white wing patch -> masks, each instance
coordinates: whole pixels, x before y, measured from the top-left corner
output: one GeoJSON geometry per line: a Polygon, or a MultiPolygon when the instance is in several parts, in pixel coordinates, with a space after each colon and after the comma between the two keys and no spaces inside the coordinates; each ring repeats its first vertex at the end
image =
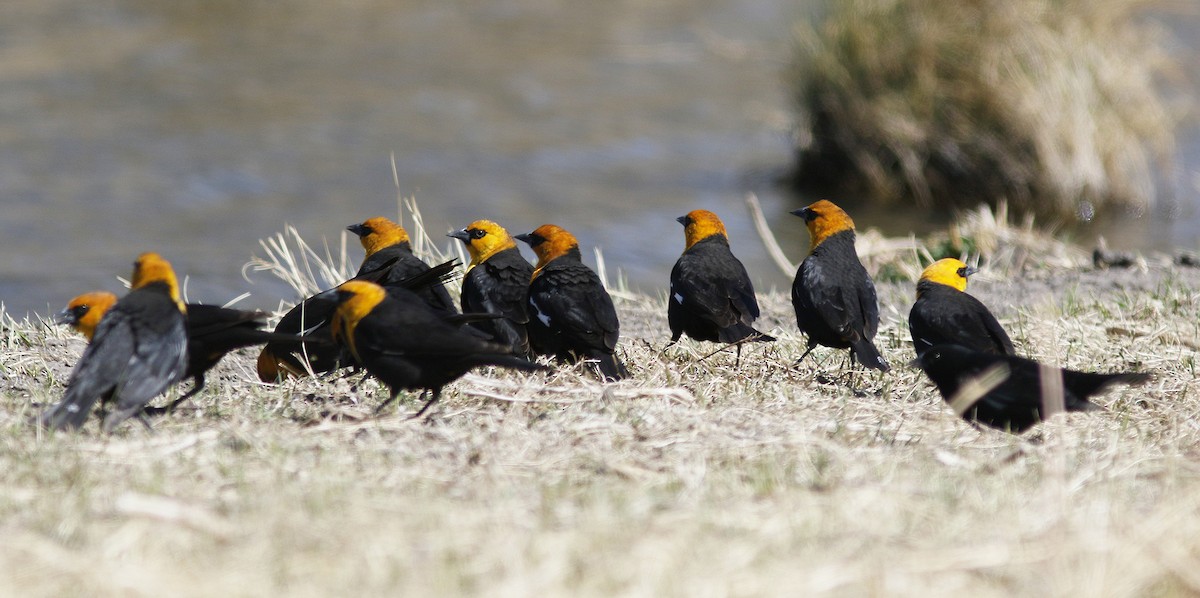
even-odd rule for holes
{"type": "Polygon", "coordinates": [[[535,309],[538,320],[542,322],[543,325],[548,327],[550,326],[551,318],[543,312],[543,311],[533,298],[530,298],[530,305],[535,309]]]}
{"type": "Polygon", "coordinates": [[[678,303],[682,305],[684,302],[684,297],[679,293],[674,293],[673,296],[672,296],[676,303],[678,303]]]}

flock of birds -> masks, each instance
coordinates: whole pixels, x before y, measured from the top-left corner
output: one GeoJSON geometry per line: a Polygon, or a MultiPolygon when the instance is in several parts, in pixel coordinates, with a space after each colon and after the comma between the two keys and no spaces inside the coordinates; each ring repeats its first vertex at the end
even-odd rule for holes
{"type": "MultiPolygon", "coordinates": [[[[144,253],[135,261],[130,292],[121,298],[99,291],[78,296],[55,318],[84,334],[90,342],[73,370],[62,400],[39,415],[36,423],[51,430],[82,428],[99,402],[105,433],[133,416],[149,426],[146,415],[171,410],[204,387],[205,375],[229,350],[263,344],[257,363],[258,377],[267,382],[352,368],[377,378],[391,392],[376,412],[395,400],[401,390],[422,390],[429,398],[413,417],[421,417],[439,398],[443,387],[477,366],[494,366],[529,371],[549,369],[536,358],[545,355],[561,363],[586,362],[603,381],[631,376],[616,351],[620,325],[613,302],[596,273],[582,262],[578,241],[566,230],[551,223],[514,237],[498,224],[482,219],[448,235],[463,241],[470,256],[457,307],[443,284],[456,275],[457,260],[431,266],[414,256],[406,230],[386,218],[376,217],[347,228],[358,236],[367,255],[356,275],[341,285],[303,300],[283,316],[273,331],[265,329],[266,314],[181,301],[176,277],[169,263],[156,253],[144,253]],[[191,390],[165,408],[150,407],[151,400],[188,377],[195,381],[191,390]],[[520,255],[515,240],[528,244],[539,258],[533,266],[520,255]]],[[[956,412],[967,420],[1013,432],[1025,431],[1051,412],[1098,409],[1087,398],[1116,382],[1135,383],[1150,378],[1142,373],[1091,374],[1047,366],[1016,355],[1010,338],[986,306],[964,291],[974,268],[951,257],[934,262],[922,272],[909,322],[918,365],[956,412]]],[[[809,344],[797,364],[817,346],[849,350],[850,360],[885,373],[890,367],[873,343],[880,315],[874,284],[856,255],[854,223],[844,210],[825,199],[791,213],[803,219],[811,235],[811,251],[798,268],[791,292],[798,326],[809,344]]],[[[761,312],[744,265],[731,253],[724,225],[712,211],[695,210],[677,220],[684,226],[686,248],[671,272],[667,315],[673,343],[682,337],[737,346],[776,339],[752,327],[761,312]]]]}

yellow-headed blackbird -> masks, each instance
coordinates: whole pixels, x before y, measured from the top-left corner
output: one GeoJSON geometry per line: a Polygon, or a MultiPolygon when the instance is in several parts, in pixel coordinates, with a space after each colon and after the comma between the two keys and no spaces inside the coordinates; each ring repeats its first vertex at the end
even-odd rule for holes
{"type": "Polygon", "coordinates": [[[503,227],[489,220],[476,220],[460,231],[451,232],[448,236],[461,240],[466,246],[471,258],[462,282],[461,305],[463,313],[487,313],[502,316],[498,319],[473,323],[475,327],[489,334],[498,342],[510,346],[516,355],[531,356],[526,325],[529,319],[527,311],[528,290],[534,267],[522,257],[513,239],[503,227]]]}
{"type": "Polygon", "coordinates": [[[754,290],[745,267],[731,252],[725,228],[719,218],[712,212],[705,210],[695,210],[676,219],[685,227],[686,248],[671,271],[668,304],[668,321],[672,334],[671,343],[675,342],[685,333],[696,340],[729,343],[736,343],[743,340],[760,341],[772,341],[776,339],[750,327],[760,313],[754,290]]]}
{"type": "Polygon", "coordinates": [[[934,345],[955,344],[977,351],[1008,355],[1015,354],[1011,340],[990,311],[978,300],[965,292],[969,276],[978,270],[953,257],[935,261],[923,271],[917,286],[917,297],[909,316],[909,325],[915,351],[919,355],[934,345]]]}
{"type": "MultiPolygon", "coordinates": [[[[404,228],[385,217],[373,217],[359,224],[350,225],[346,229],[358,236],[366,254],[356,276],[383,270],[387,273],[379,280],[372,280],[385,288],[426,271],[431,267],[413,254],[410,239],[404,228]]],[[[458,313],[448,292],[440,281],[434,281],[427,286],[414,291],[436,311],[449,315],[458,313]]]]}
{"type": "Polygon", "coordinates": [[[104,291],[95,291],[80,295],[70,300],[66,308],[53,317],[56,324],[67,324],[82,334],[91,342],[94,335],[95,330],[104,314],[119,300],[115,294],[104,291]]]}
{"type": "Polygon", "coordinates": [[[180,299],[175,275],[168,262],[155,253],[143,253],[135,263],[131,292],[115,303],[99,321],[93,337],[73,371],[61,402],[41,414],[40,424],[51,429],[80,428],[86,420],[96,402],[115,402],[114,409],[104,417],[102,428],[106,433],[131,416],[138,415],[149,401],[183,378],[187,365],[187,338],[184,305],[180,299]]]}
{"type": "MultiPolygon", "coordinates": [[[[305,299],[287,312],[276,326],[275,333],[298,335],[311,342],[303,343],[292,340],[274,340],[267,343],[258,358],[256,371],[263,382],[274,382],[285,376],[305,376],[309,369],[318,374],[331,372],[340,368],[357,365],[348,351],[332,341],[331,330],[332,316],[338,304],[328,291],[305,299]]],[[[443,282],[452,276],[458,260],[450,260],[432,267],[425,267],[417,273],[406,278],[394,279],[386,286],[387,290],[406,295],[412,294],[424,302],[429,295],[423,296],[433,284],[444,289],[443,282]]],[[[395,258],[379,264],[375,270],[363,270],[352,279],[383,284],[396,260],[395,258]]],[[[452,321],[459,316],[455,310],[452,316],[443,310],[432,308],[443,318],[452,321]]]]}
{"type": "Polygon", "coordinates": [[[818,345],[834,348],[849,348],[851,355],[866,367],[887,371],[889,367],[872,342],[878,327],[879,312],[874,284],[858,259],[855,248],[855,229],[852,219],[840,208],[828,200],[821,200],[791,213],[805,220],[811,239],[811,251],[799,267],[792,288],[792,302],[795,309],[799,329],[808,336],[808,347],[798,362],[818,345]]]}
{"type": "Polygon", "coordinates": [[[438,400],[443,386],[455,380],[474,367],[492,365],[531,371],[542,367],[511,354],[509,347],[483,340],[448,322],[410,292],[399,289],[388,291],[376,284],[363,281],[348,281],[331,292],[338,304],[333,316],[332,333],[334,339],[349,350],[366,371],[389,387],[390,395],[380,409],[393,401],[402,389],[421,389],[432,394],[431,398],[413,417],[419,417],[438,400]]]}
{"type": "MultiPolygon", "coordinates": [[[[1083,411],[1100,410],[1088,398],[1115,383],[1140,383],[1151,379],[1146,373],[1124,373],[1106,374],[1082,372],[1045,366],[1026,358],[975,351],[956,345],[938,345],[921,354],[913,363],[919,366],[935,384],[946,402],[958,409],[964,419],[1000,429],[1019,433],[1042,421],[1045,407],[1042,372],[1060,374],[1063,405],[1067,411],[1083,411]]],[[[1057,387],[1056,383],[1050,382],[1044,388],[1057,387]]]]}
{"type": "Polygon", "coordinates": [[[605,380],[616,380],[629,376],[625,366],[615,354],[619,333],[619,322],[613,302],[596,273],[582,263],[578,242],[572,234],[556,225],[546,224],[529,233],[515,236],[520,240],[530,245],[538,257],[529,288],[530,317],[528,327],[531,346],[536,353],[556,356],[559,360],[569,362],[585,359],[597,362],[599,373],[605,380]]]}
{"type": "MultiPolygon", "coordinates": [[[[194,383],[193,388],[173,403],[171,409],[202,390],[205,385],[205,374],[229,352],[239,348],[275,341],[303,342],[310,340],[294,335],[276,334],[262,329],[267,315],[261,312],[245,311],[198,303],[186,303],[186,325],[188,340],[188,363],[184,378],[191,378],[194,383]]],[[[116,296],[106,292],[91,292],[76,297],[70,301],[67,308],[57,315],[57,323],[70,325],[91,341],[95,325],[116,300],[116,296]]]]}

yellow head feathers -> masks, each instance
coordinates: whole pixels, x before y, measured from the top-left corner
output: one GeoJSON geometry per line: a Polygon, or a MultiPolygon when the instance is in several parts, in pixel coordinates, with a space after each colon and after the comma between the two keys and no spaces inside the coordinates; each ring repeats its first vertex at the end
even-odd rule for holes
{"type": "Polygon", "coordinates": [[[969,276],[977,271],[960,260],[953,258],[945,258],[935,262],[924,269],[920,277],[920,281],[926,281],[951,287],[959,291],[965,291],[969,276]]]}
{"type": "Polygon", "coordinates": [[[676,220],[685,226],[685,251],[698,242],[714,235],[719,235],[727,239],[727,233],[721,220],[712,212],[700,209],[692,211],[676,220]]]}

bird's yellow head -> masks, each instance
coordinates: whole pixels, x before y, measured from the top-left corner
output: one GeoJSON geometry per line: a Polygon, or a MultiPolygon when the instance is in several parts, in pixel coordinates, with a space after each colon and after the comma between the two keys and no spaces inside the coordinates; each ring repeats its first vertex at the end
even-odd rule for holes
{"type": "Polygon", "coordinates": [[[362,223],[348,226],[347,230],[357,235],[368,257],[385,248],[402,243],[411,241],[405,228],[385,217],[379,216],[368,219],[362,223]]]}
{"type": "Polygon", "coordinates": [[[333,317],[331,329],[334,340],[346,346],[357,360],[361,363],[354,339],[355,330],[361,320],[383,301],[387,294],[384,288],[372,282],[351,280],[337,287],[336,294],[339,302],[333,317]]]}
{"type": "Polygon", "coordinates": [[[151,284],[162,283],[167,287],[171,298],[176,304],[181,313],[186,313],[186,308],[181,298],[175,273],[169,262],[156,253],[152,252],[147,252],[140,255],[134,263],[131,288],[136,290],[151,284]]]}
{"type": "Polygon", "coordinates": [[[471,257],[467,271],[499,252],[516,246],[514,240],[506,230],[495,222],[488,220],[478,220],[471,223],[465,228],[448,234],[448,236],[461,240],[466,246],[471,257]]]}
{"type": "Polygon", "coordinates": [[[519,235],[516,238],[530,245],[538,257],[538,261],[533,274],[533,279],[537,277],[548,263],[561,256],[573,253],[579,255],[579,247],[577,239],[568,231],[556,225],[546,224],[539,227],[530,233],[519,235]]]}
{"type": "Polygon", "coordinates": [[[827,238],[842,231],[855,229],[854,223],[847,213],[835,204],[827,200],[820,200],[810,205],[790,213],[804,219],[811,236],[811,248],[815,248],[827,238]]]}
{"type": "Polygon", "coordinates": [[[924,269],[920,277],[920,281],[926,281],[951,287],[959,291],[966,291],[969,276],[978,270],[955,258],[945,258],[936,261],[924,269]]]}
{"type": "Polygon", "coordinates": [[[96,328],[104,314],[118,300],[115,294],[103,291],[96,291],[83,294],[71,299],[66,308],[57,314],[55,322],[59,324],[66,324],[82,334],[90,341],[93,337],[96,328]]]}
{"type": "Polygon", "coordinates": [[[714,235],[719,235],[727,239],[727,234],[723,224],[716,214],[706,210],[698,209],[676,219],[685,227],[685,251],[698,242],[714,235]]]}

